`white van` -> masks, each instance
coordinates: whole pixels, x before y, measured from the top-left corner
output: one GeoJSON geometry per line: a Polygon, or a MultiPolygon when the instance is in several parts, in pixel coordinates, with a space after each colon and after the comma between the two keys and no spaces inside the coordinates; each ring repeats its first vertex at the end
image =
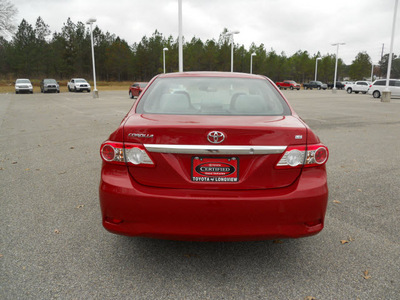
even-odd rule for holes
{"type": "MultiPolygon", "coordinates": [[[[374,81],[370,86],[368,92],[368,94],[373,95],[374,98],[380,98],[382,94],[382,91],[384,91],[386,86],[386,79],[381,79],[374,81]]],[[[389,89],[391,92],[392,96],[395,96],[400,97],[400,80],[398,79],[390,79],[389,82],[389,89]]]]}

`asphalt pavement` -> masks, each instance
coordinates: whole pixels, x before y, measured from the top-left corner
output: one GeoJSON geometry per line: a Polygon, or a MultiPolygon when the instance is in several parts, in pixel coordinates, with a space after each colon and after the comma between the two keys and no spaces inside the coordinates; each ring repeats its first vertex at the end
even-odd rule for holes
{"type": "Polygon", "coordinates": [[[400,299],[400,165],[399,160],[400,138],[400,99],[394,99],[389,103],[382,103],[368,95],[326,91],[283,91],[296,111],[311,127],[329,148],[330,157],[327,165],[330,195],[325,228],[320,234],[307,238],[272,241],[208,243],[167,241],[119,236],[110,233],[102,228],[98,196],[101,161],[98,147],[118,125],[133,103],[126,91],[100,92],[100,99],[94,99],[87,93],[36,94],[30,95],[0,94],[0,299],[303,299],[400,299]]]}

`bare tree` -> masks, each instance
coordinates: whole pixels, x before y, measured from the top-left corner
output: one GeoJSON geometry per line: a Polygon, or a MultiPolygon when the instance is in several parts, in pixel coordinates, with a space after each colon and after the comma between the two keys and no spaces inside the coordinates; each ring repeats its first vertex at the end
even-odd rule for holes
{"type": "Polygon", "coordinates": [[[13,22],[14,22],[14,18],[18,11],[15,7],[10,1],[6,0],[0,0],[0,36],[9,35],[11,35],[16,28],[13,22]]]}

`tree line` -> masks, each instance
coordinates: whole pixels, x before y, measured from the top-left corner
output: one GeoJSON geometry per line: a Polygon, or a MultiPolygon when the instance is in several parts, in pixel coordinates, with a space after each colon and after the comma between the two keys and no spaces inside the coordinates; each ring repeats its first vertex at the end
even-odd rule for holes
{"type": "MultiPolygon", "coordinates": [[[[26,20],[22,20],[10,41],[0,36],[0,72],[2,78],[12,80],[18,77],[39,78],[50,77],[59,80],[68,79],[72,77],[81,77],[92,78],[92,67],[90,29],[81,22],[74,23],[69,17],[60,32],[51,33],[48,26],[40,16],[34,25],[29,24],[26,20]]],[[[156,30],[150,37],[144,36],[140,41],[130,45],[123,39],[109,32],[103,32],[97,25],[93,30],[96,71],[97,80],[110,81],[147,81],[157,74],[163,73],[163,48],[168,48],[166,55],[166,72],[178,72],[178,40],[170,35],[166,37],[156,30]]],[[[275,81],[290,79],[301,83],[314,80],[316,57],[322,58],[318,62],[318,81],[333,82],[336,55],[316,53],[312,55],[305,51],[300,50],[288,57],[284,52],[278,54],[274,49],[267,50],[263,44],[257,45],[253,43],[248,50],[242,45],[234,44],[234,71],[248,73],[250,69],[250,59],[253,52],[257,55],[253,57],[253,73],[265,75],[275,81]]],[[[184,40],[183,49],[183,60],[184,71],[230,71],[231,49],[229,38],[223,35],[229,30],[224,29],[217,40],[209,39],[204,42],[198,38],[194,37],[189,41],[184,40]]],[[[370,78],[372,64],[370,56],[364,51],[357,54],[351,65],[346,65],[339,57],[338,64],[338,81],[346,77],[355,80],[370,78]]],[[[388,56],[387,53],[375,68],[374,74],[378,76],[386,75],[388,56]]],[[[395,56],[392,65],[392,78],[400,78],[400,58],[395,56]]]]}

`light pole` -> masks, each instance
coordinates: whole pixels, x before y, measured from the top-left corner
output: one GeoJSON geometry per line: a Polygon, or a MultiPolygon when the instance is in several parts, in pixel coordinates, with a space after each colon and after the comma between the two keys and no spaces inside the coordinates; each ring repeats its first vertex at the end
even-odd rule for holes
{"type": "Polygon", "coordinates": [[[183,46],[182,27],[182,0],[178,0],[178,6],[179,32],[179,45],[178,49],[179,63],[179,72],[183,72],[183,46]]]}
{"type": "Polygon", "coordinates": [[[373,76],[374,68],[374,64],[372,61],[371,65],[372,63],[371,74],[371,82],[373,82],[373,76]]]}
{"type": "Polygon", "coordinates": [[[87,20],[86,24],[90,25],[91,43],[92,57],[93,73],[94,83],[93,98],[97,98],[99,97],[97,88],[96,83],[95,63],[94,52],[93,32],[92,28],[92,24],[97,21],[95,18],[91,18],[87,20]]]}
{"type": "Polygon", "coordinates": [[[394,17],[393,15],[392,31],[391,40],[389,56],[387,73],[386,80],[386,86],[382,94],[381,98],[381,102],[390,102],[391,97],[391,93],[389,89],[389,81],[391,72],[392,58],[393,47],[396,19],[397,14],[398,0],[395,0],[394,17]]]}
{"type": "Polygon", "coordinates": [[[232,32],[228,32],[224,34],[224,36],[228,36],[230,37],[231,45],[231,72],[233,72],[233,55],[234,51],[233,53],[234,41],[233,36],[234,34],[238,34],[241,32],[237,31],[230,31],[232,32]]]}
{"type": "Polygon", "coordinates": [[[337,46],[336,57],[335,70],[334,81],[334,85],[332,91],[334,94],[336,91],[336,83],[337,73],[338,57],[339,45],[345,45],[345,43],[335,43],[331,45],[333,46],[337,46]]]}
{"type": "Polygon", "coordinates": [[[253,56],[256,56],[256,53],[252,53],[251,55],[250,66],[250,74],[252,74],[252,70],[253,56]]]}
{"type": "Polygon", "coordinates": [[[317,57],[316,59],[315,70],[315,81],[317,81],[317,72],[318,60],[322,60],[322,58],[321,57],[317,57]]]}
{"type": "Polygon", "coordinates": [[[166,73],[165,60],[165,51],[168,51],[168,48],[164,47],[166,48],[163,48],[163,72],[166,73]]]}

